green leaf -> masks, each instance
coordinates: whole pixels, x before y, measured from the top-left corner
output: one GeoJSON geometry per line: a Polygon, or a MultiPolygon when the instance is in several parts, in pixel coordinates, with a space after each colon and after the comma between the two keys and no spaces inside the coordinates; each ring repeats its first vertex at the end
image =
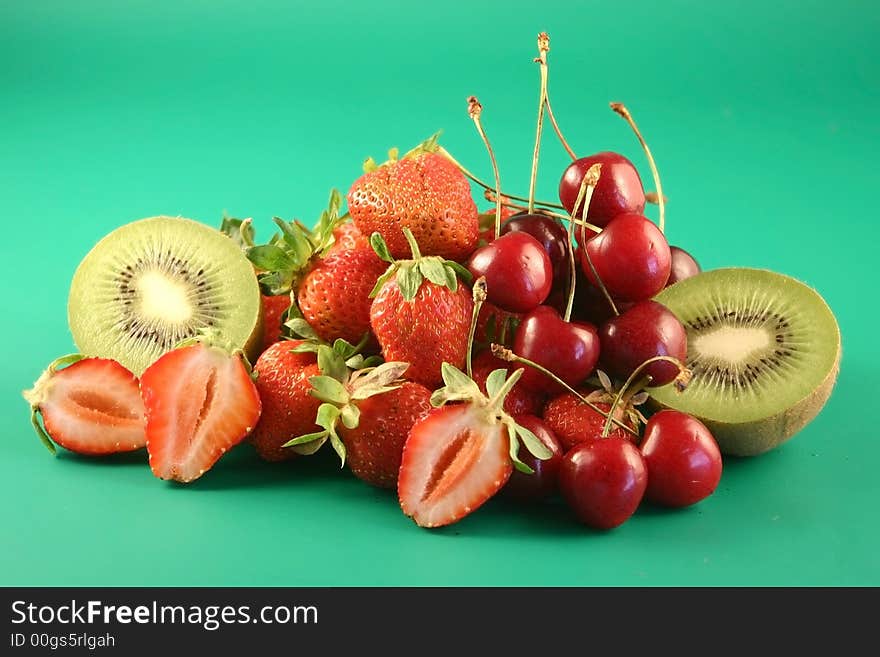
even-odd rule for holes
{"type": "Polygon", "coordinates": [[[421,274],[429,281],[439,286],[447,286],[448,282],[445,268],[442,260],[434,257],[429,257],[421,260],[418,265],[421,274]]]}
{"type": "Polygon", "coordinates": [[[384,361],[380,355],[373,355],[369,356],[363,361],[362,368],[375,367],[383,363],[384,361]]]}
{"type": "Polygon", "coordinates": [[[323,403],[319,406],[316,417],[315,423],[327,431],[332,433],[335,429],[336,423],[340,415],[340,409],[336,406],[330,403],[323,403]]]}
{"type": "Polygon", "coordinates": [[[535,434],[528,429],[516,423],[515,430],[517,435],[522,441],[525,446],[532,455],[541,460],[547,460],[553,455],[548,447],[535,436],[535,434]]]}
{"type": "Polygon", "coordinates": [[[293,259],[301,265],[308,261],[311,256],[313,251],[312,246],[303,230],[296,224],[289,223],[278,217],[273,217],[273,220],[281,229],[284,242],[290,247],[293,259]]]}
{"type": "Polygon", "coordinates": [[[243,249],[254,246],[255,231],[253,227],[251,219],[240,219],[229,217],[224,214],[221,222],[220,231],[232,239],[239,247],[243,249]]]}
{"type": "Polygon", "coordinates": [[[368,296],[370,298],[375,298],[380,292],[384,286],[398,270],[397,264],[393,264],[377,279],[376,283],[368,296]]]}
{"type": "Polygon", "coordinates": [[[309,377],[309,382],[313,388],[309,391],[310,395],[322,401],[340,405],[344,405],[348,403],[349,397],[345,387],[336,379],[326,376],[315,376],[309,377]]]}
{"type": "Polygon", "coordinates": [[[312,342],[302,342],[291,349],[291,353],[317,353],[319,345],[312,342]]]}
{"type": "Polygon", "coordinates": [[[341,382],[346,380],[348,376],[348,370],[343,359],[329,347],[325,345],[321,345],[318,350],[317,355],[317,359],[320,371],[325,375],[341,382]]]}
{"type": "Polygon", "coordinates": [[[268,296],[277,296],[289,293],[293,285],[294,275],[294,270],[282,270],[274,272],[263,272],[258,275],[258,280],[262,293],[268,296]]]}
{"type": "Polygon", "coordinates": [[[353,429],[358,428],[360,416],[360,411],[358,407],[353,404],[347,404],[341,411],[340,418],[344,426],[349,429],[353,429]]]}
{"type": "Polygon", "coordinates": [[[469,284],[473,282],[473,276],[469,270],[459,263],[447,260],[444,264],[447,267],[452,269],[458,276],[463,281],[469,284]]]}
{"type": "Polygon", "coordinates": [[[487,395],[490,399],[495,397],[503,387],[507,377],[507,369],[500,368],[492,371],[487,378],[486,383],[486,387],[487,395]]]}
{"type": "Polygon", "coordinates": [[[73,364],[85,358],[84,354],[72,353],[58,358],[51,362],[47,368],[50,372],[54,372],[58,370],[73,364]]]}
{"type": "Polygon", "coordinates": [[[331,444],[333,448],[339,456],[341,460],[340,468],[344,466],[346,458],[346,449],[344,444],[335,431],[331,431],[329,436],[331,444]]]}
{"type": "Polygon", "coordinates": [[[295,453],[306,456],[314,454],[325,444],[329,437],[328,432],[320,432],[320,438],[309,441],[299,445],[295,445],[290,447],[295,453]]]}
{"type": "Polygon", "coordinates": [[[423,278],[418,268],[412,263],[408,263],[401,266],[397,273],[397,282],[403,296],[404,300],[409,302],[414,300],[423,281],[423,278]]]}
{"type": "Polygon", "coordinates": [[[458,288],[458,279],[454,270],[450,267],[444,266],[445,284],[448,289],[453,292],[456,292],[458,288]]]}
{"type": "Polygon", "coordinates": [[[391,255],[386,243],[382,236],[379,232],[373,232],[370,237],[370,242],[371,246],[381,260],[391,263],[393,263],[394,259],[391,255]]]}
{"type": "Polygon", "coordinates": [[[519,442],[516,436],[516,425],[509,421],[506,426],[508,432],[509,446],[509,456],[515,468],[519,471],[527,474],[531,474],[535,471],[520,460],[518,456],[519,446],[519,442]]]}
{"type": "Polygon", "coordinates": [[[284,324],[290,330],[293,335],[306,340],[319,340],[318,335],[307,321],[300,317],[296,317],[289,320],[284,324]]]}
{"type": "Polygon", "coordinates": [[[285,448],[302,445],[322,439],[326,439],[328,436],[328,431],[324,430],[325,431],[316,432],[302,435],[288,441],[281,446],[285,448]]]}
{"type": "Polygon", "coordinates": [[[253,265],[259,269],[272,272],[276,271],[297,269],[300,263],[296,262],[291,256],[278,246],[271,244],[268,244],[247,248],[246,255],[253,265]]]}
{"type": "Polygon", "coordinates": [[[43,443],[53,456],[56,455],[57,451],[56,447],[38,418],[39,411],[37,407],[31,407],[31,422],[38,436],[43,443]]]}
{"type": "Polygon", "coordinates": [[[357,354],[359,350],[358,346],[353,345],[349,342],[341,338],[337,338],[333,344],[333,350],[338,356],[344,360],[348,359],[357,354]]]}

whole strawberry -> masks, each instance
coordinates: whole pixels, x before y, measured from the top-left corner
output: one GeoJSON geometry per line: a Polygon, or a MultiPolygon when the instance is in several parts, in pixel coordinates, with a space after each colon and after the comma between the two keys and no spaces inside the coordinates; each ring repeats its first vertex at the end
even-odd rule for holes
{"type": "Polygon", "coordinates": [[[346,229],[337,229],[335,243],[324,256],[318,259],[299,284],[296,297],[299,308],[304,318],[312,327],[321,339],[328,342],[341,338],[351,343],[358,343],[370,329],[370,309],[372,300],[369,295],[377,280],[387,266],[377,255],[366,238],[351,224],[345,224],[346,229]]]}
{"type": "Polygon", "coordinates": [[[263,294],[262,297],[262,308],[263,318],[262,322],[263,334],[261,352],[266,350],[270,346],[282,338],[282,331],[283,319],[285,314],[291,306],[291,299],[289,294],[284,294],[272,296],[263,294]]]}
{"type": "Polygon", "coordinates": [[[401,380],[400,377],[408,367],[407,363],[392,362],[353,371],[327,347],[320,347],[319,354],[325,373],[311,378],[312,389],[311,394],[324,402],[318,409],[316,420],[323,430],[301,436],[289,443],[293,448],[314,451],[328,440],[355,476],[372,485],[384,488],[396,488],[403,448],[411,427],[431,410],[431,391],[419,384],[401,380]]]}
{"type": "Polygon", "coordinates": [[[441,365],[445,362],[460,368],[464,366],[468,348],[468,336],[474,304],[467,288],[459,284],[457,274],[469,277],[469,273],[460,265],[435,257],[423,257],[411,232],[406,228],[405,233],[412,249],[412,260],[401,261],[393,259],[380,235],[374,232],[371,241],[382,259],[392,264],[377,282],[373,291],[374,297],[370,311],[370,323],[385,360],[406,362],[410,364],[407,377],[432,389],[442,382],[441,365]]]}
{"type": "Polygon", "coordinates": [[[365,166],[366,173],[353,183],[347,195],[349,211],[354,222],[363,234],[380,233],[388,245],[391,255],[397,258],[406,257],[410,251],[401,229],[407,228],[413,233],[424,254],[440,256],[452,260],[464,260],[476,247],[479,236],[478,212],[472,197],[469,181],[450,160],[439,151],[435,136],[431,138],[398,160],[396,150],[390,151],[390,161],[378,167],[370,158],[365,166]]]}
{"type": "Polygon", "coordinates": [[[293,340],[284,340],[271,345],[258,359],[254,367],[257,390],[262,401],[262,414],[251,436],[251,441],[260,456],[267,461],[281,461],[296,456],[296,451],[281,447],[293,437],[318,429],[314,421],[320,401],[308,393],[312,389],[308,378],[320,374],[315,353],[295,351],[304,342],[293,340]]]}

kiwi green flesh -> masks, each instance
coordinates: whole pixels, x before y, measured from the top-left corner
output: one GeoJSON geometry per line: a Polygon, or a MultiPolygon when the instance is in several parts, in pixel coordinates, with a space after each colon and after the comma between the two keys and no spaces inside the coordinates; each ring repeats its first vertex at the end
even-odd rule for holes
{"type": "Polygon", "coordinates": [[[261,323],[261,298],[253,267],[236,244],[217,230],[190,219],[161,216],[138,220],[120,227],[99,241],[80,263],[73,277],[68,304],[68,320],[76,347],[85,355],[115,359],[138,376],[154,361],[181,341],[208,330],[218,344],[231,349],[242,349],[253,359],[259,346],[261,323]]]}
{"type": "Polygon", "coordinates": [[[655,299],[668,307],[682,322],[688,333],[688,367],[694,372],[691,382],[682,393],[670,385],[652,390],[650,395],[657,406],[682,410],[699,418],[712,430],[723,452],[738,455],[758,454],[771,449],[793,435],[813,419],[827,400],[836,379],[840,356],[840,331],[834,315],[818,293],[800,281],[771,271],[745,268],[728,268],[709,271],[677,283],[659,294],[655,299]]]}

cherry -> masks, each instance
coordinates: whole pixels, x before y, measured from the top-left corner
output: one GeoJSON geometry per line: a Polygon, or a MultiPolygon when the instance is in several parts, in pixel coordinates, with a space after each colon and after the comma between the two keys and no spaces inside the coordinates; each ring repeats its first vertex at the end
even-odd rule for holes
{"type": "Polygon", "coordinates": [[[540,418],[533,415],[518,415],[514,417],[517,423],[533,432],[538,439],[550,450],[551,456],[545,460],[536,459],[528,450],[521,449],[518,456],[521,461],[533,469],[533,473],[529,474],[515,470],[511,475],[503,490],[505,495],[522,500],[538,500],[551,496],[558,488],[558,476],[563,457],[563,448],[553,432],[540,418]]]}
{"type": "MultiPolygon", "coordinates": [[[[539,306],[524,317],[515,334],[513,348],[515,354],[535,362],[552,372],[567,384],[575,388],[586,379],[594,370],[599,354],[599,339],[594,325],[584,322],[566,322],[555,309],[548,306],[539,306]]],[[[521,384],[533,390],[550,392],[559,390],[559,385],[544,374],[528,366],[522,374],[521,384]]]]}
{"type": "Polygon", "coordinates": [[[517,231],[506,234],[473,252],[466,266],[475,278],[485,277],[487,286],[487,300],[500,308],[513,312],[527,312],[535,308],[545,301],[551,290],[553,279],[552,263],[541,242],[526,232],[517,231]]]}
{"type": "Polygon", "coordinates": [[[625,214],[615,217],[600,234],[590,239],[580,251],[582,270],[595,285],[603,284],[612,297],[627,301],[638,301],[651,298],[665,287],[670,273],[671,261],[670,249],[663,234],[656,225],[642,215],[636,214],[625,214]]]}
{"type": "Polygon", "coordinates": [[[671,258],[671,263],[670,274],[665,287],[667,287],[677,282],[694,276],[702,271],[700,266],[690,253],[679,247],[674,246],[670,246],[671,258]]]}
{"type": "Polygon", "coordinates": [[[692,505],[713,493],[719,484],[722,472],[722,459],[718,445],[708,428],[701,422],[688,414],[674,410],[662,410],[651,417],[646,425],[641,452],[647,464],[648,476],[647,499],[658,504],[674,507],[682,507],[692,505]]]}
{"type": "MultiPolygon", "coordinates": [[[[658,356],[669,356],[684,362],[687,355],[687,333],[680,321],[665,305],[652,300],[638,302],[619,315],[610,319],[600,327],[601,350],[603,366],[613,375],[625,380],[645,361],[658,356]]],[[[659,386],[669,384],[679,375],[679,368],[674,364],[663,360],[646,365],[643,375],[651,377],[650,386],[659,386]]]]}
{"type": "Polygon", "coordinates": [[[622,155],[612,152],[602,152],[576,160],[566,168],[559,185],[559,195],[561,203],[571,215],[580,218],[582,208],[574,208],[583,179],[590,167],[597,163],[602,164],[602,171],[587,212],[587,221],[600,227],[604,227],[616,216],[623,213],[642,213],[645,206],[645,195],[640,177],[632,162],[622,155]]]}
{"type": "Polygon", "coordinates": [[[598,529],[610,529],[620,525],[633,515],[644,496],[648,482],[647,466],[639,450],[629,441],[621,438],[609,437],[580,443],[569,451],[563,459],[559,475],[560,490],[568,504],[583,523],[598,529]]]}

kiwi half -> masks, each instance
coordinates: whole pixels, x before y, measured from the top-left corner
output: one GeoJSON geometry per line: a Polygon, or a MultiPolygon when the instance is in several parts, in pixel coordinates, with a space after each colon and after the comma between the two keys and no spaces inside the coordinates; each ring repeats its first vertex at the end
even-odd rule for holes
{"type": "Polygon", "coordinates": [[[841,352],[840,331],[834,315],[818,293],[798,280],[771,271],[742,268],[729,268],[708,271],[674,284],[655,297],[676,314],[687,330],[688,346],[687,364],[694,376],[684,392],[679,392],[671,385],[651,390],[651,396],[656,404],[688,413],[702,420],[712,431],[723,453],[741,456],[756,455],[770,450],[794,435],[816,416],[829,397],[837,377],[841,352]]]}
{"type": "Polygon", "coordinates": [[[160,216],[134,221],[113,231],[97,243],[78,266],[71,285],[68,306],[68,319],[74,342],[83,354],[115,359],[138,376],[154,361],[181,341],[209,329],[220,342],[232,348],[242,348],[253,359],[260,340],[261,302],[257,280],[252,266],[235,243],[217,230],[189,219],[160,216]]]}

